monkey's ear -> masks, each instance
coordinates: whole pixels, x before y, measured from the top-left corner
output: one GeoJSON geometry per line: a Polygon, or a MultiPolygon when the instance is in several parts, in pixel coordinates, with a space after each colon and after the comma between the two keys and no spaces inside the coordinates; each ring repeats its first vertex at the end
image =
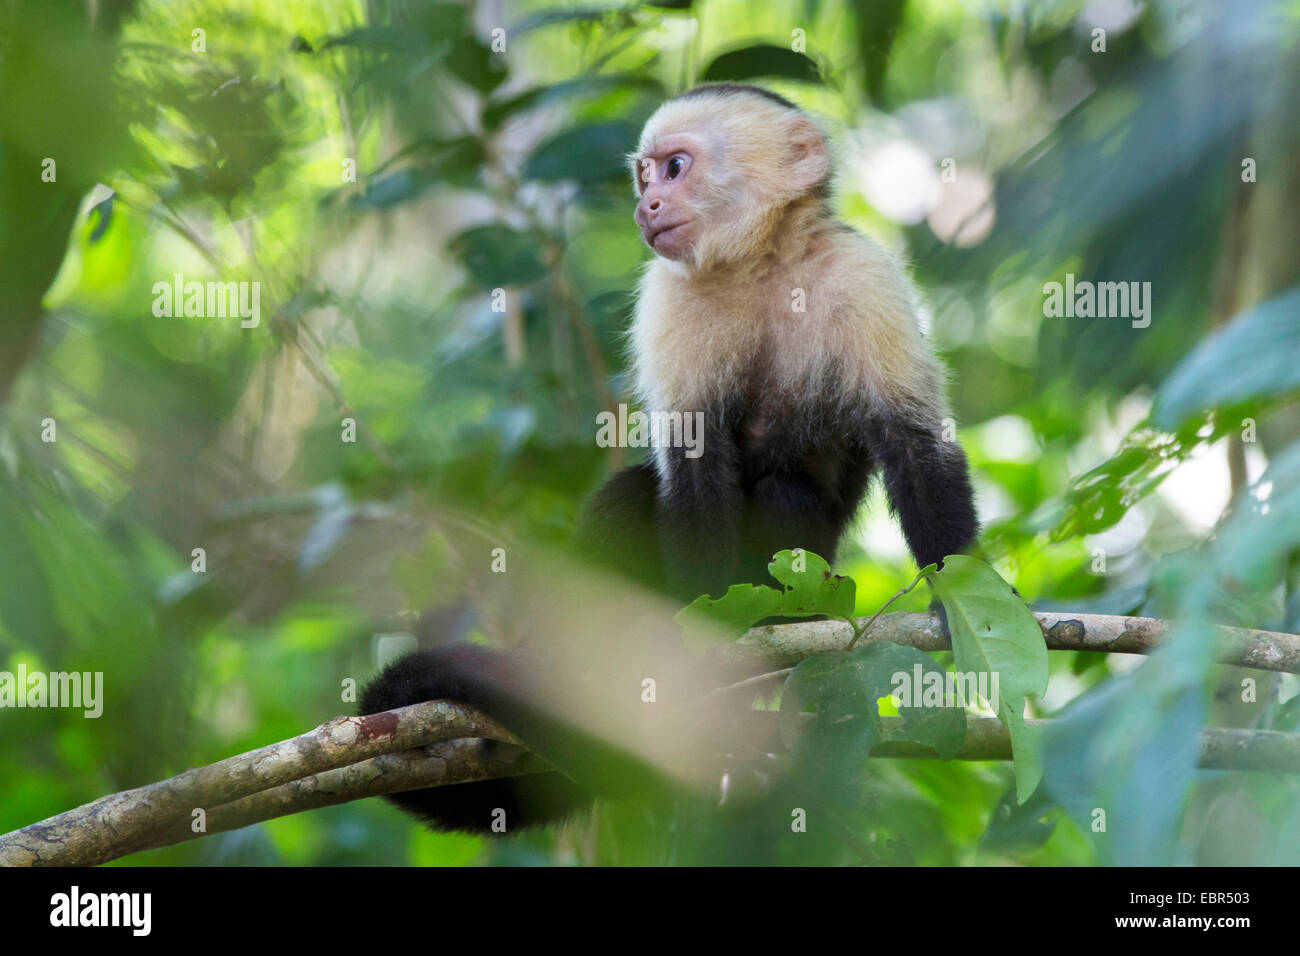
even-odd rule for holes
{"type": "Polygon", "coordinates": [[[801,117],[792,123],[789,129],[788,144],[789,165],[787,171],[791,187],[801,193],[811,191],[822,185],[831,175],[831,160],[824,136],[819,128],[808,119],[801,117]]]}

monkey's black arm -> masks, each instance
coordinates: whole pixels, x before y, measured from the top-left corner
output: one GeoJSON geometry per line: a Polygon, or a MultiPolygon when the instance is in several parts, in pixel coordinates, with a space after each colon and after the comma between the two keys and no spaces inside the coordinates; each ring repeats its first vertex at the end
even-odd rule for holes
{"type": "Polygon", "coordinates": [[[887,414],[873,417],[869,426],[871,447],[881,466],[891,508],[898,517],[907,543],[919,567],[941,562],[945,556],[965,551],[976,538],[978,527],[966,457],[958,442],[943,440],[940,424],[887,414]]]}
{"type": "Polygon", "coordinates": [[[666,448],[666,473],[661,479],[655,508],[665,575],[670,591],[689,601],[703,592],[718,597],[736,580],[744,505],[740,473],[739,451],[724,411],[714,408],[706,412],[703,441],[698,458],[687,457],[685,447],[666,448]]]}
{"type": "Polygon", "coordinates": [[[666,588],[655,515],[659,484],[656,468],[651,461],[625,468],[608,480],[592,497],[583,509],[574,539],[575,549],[581,558],[612,570],[655,590],[666,588]]]}

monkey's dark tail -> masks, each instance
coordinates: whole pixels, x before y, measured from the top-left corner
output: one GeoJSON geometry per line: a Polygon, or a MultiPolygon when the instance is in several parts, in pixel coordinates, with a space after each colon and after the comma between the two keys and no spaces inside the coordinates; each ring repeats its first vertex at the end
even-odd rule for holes
{"type": "MultiPolygon", "coordinates": [[[[523,686],[518,661],[509,655],[473,644],[451,644],[418,650],[393,661],[362,692],[358,713],[363,716],[424,701],[445,699],[477,709],[520,736],[555,737],[547,718],[525,703],[517,689],[523,686]]],[[[558,771],[546,772],[390,794],[386,799],[440,831],[458,831],[495,837],[562,820],[591,804],[593,793],[558,771]]],[[[481,742],[486,749],[496,746],[492,741],[481,742]]]]}

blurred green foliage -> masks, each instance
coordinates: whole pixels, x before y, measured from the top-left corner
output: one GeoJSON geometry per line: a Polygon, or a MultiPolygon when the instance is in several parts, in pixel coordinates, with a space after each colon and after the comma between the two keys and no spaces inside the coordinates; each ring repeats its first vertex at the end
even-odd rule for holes
{"type": "MultiPolygon", "coordinates": [[[[378,634],[408,631],[412,612],[458,601],[469,580],[452,525],[551,546],[566,541],[582,499],[625,453],[594,446],[595,414],[628,396],[622,335],[644,251],[632,226],[626,152],[661,98],[708,78],[764,82],[820,114],[842,154],[837,211],[909,261],[924,297],[925,326],[953,371],[953,401],[976,473],[988,555],[1026,600],[1043,607],[1172,617],[1174,637],[1147,661],[1053,653],[1049,689],[1029,713],[1064,718],[1047,742],[1043,787],[1017,807],[1010,765],[863,760],[838,750],[842,832],[811,832],[797,852],[762,840],[763,824],[686,807],[671,821],[612,803],[581,824],[497,843],[426,833],[373,799],[128,858],[150,863],[632,863],[735,862],[1300,863],[1300,782],[1280,775],[1196,771],[1194,739],[1203,724],[1300,730],[1297,679],[1258,672],[1258,700],[1239,703],[1241,672],[1214,666],[1211,621],[1300,631],[1300,228],[1294,200],[1300,193],[1300,6],[1286,1],[1134,3],[778,0],[587,4],[362,0],[105,0],[90,4],[0,0],[0,669],[105,671],[106,708],[97,721],[70,710],[0,711],[0,833],[104,795],[298,733],[352,707],[340,689],[373,673],[378,634]],[[1079,281],[1151,282],[1151,320],[1044,317],[1043,286],[1070,273],[1079,281]],[[154,286],[181,273],[187,281],[260,282],[261,320],[154,315],[154,286]]],[[[836,567],[856,581],[857,613],[871,614],[915,573],[876,495],[836,567]]]]}

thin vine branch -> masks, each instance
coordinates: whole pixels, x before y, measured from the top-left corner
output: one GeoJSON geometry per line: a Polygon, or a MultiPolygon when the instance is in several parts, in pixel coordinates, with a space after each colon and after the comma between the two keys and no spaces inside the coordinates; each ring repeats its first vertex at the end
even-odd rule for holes
{"type": "Polygon", "coordinates": [[[882,614],[898,599],[913,590],[922,580],[937,570],[937,565],[931,564],[919,570],[911,582],[888,599],[872,617],[864,625],[859,626],[855,620],[851,618],[847,619],[854,632],[852,638],[844,650],[852,650],[856,644],[882,614]]]}

